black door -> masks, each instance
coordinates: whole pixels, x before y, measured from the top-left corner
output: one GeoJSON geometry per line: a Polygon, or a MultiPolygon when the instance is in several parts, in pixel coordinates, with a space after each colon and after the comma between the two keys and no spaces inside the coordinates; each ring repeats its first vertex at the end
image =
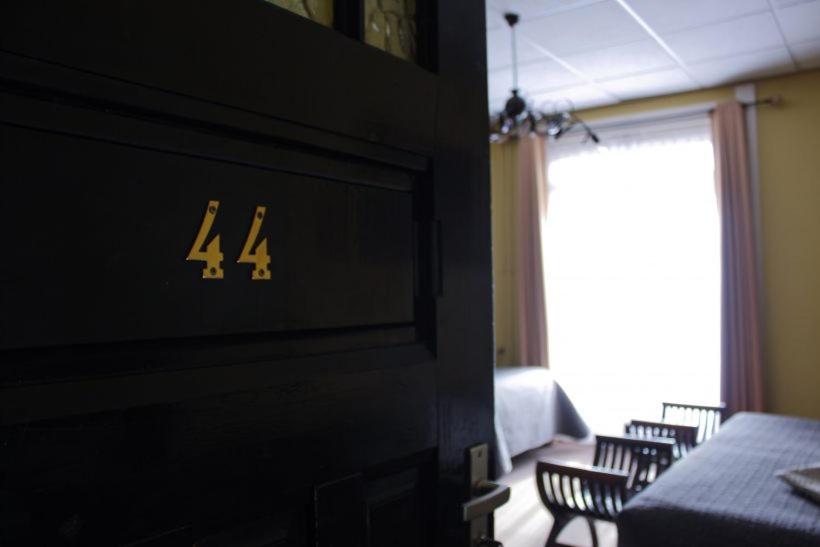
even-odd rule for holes
{"type": "Polygon", "coordinates": [[[0,542],[4,545],[178,545],[465,546],[470,543],[461,504],[471,496],[464,451],[475,443],[492,443],[492,329],[483,3],[419,0],[267,2],[262,0],[30,0],[0,3],[0,418],[0,542]]]}

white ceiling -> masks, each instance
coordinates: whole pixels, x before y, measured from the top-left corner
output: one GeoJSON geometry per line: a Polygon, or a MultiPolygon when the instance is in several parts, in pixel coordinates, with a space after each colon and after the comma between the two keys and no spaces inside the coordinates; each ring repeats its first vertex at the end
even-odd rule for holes
{"type": "Polygon", "coordinates": [[[569,99],[577,109],[616,103],[624,100],[704,88],[761,77],[820,67],[820,0],[487,0],[489,108],[494,111],[502,107],[512,85],[510,33],[502,14],[509,10],[522,16],[518,28],[519,86],[526,99],[538,107],[548,110],[553,102],[569,99]]]}

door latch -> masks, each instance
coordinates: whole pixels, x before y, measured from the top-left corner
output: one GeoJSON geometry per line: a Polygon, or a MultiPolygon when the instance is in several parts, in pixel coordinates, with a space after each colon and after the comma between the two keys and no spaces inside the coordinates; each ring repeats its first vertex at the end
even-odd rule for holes
{"type": "Polygon", "coordinates": [[[510,490],[508,486],[495,483],[488,480],[488,464],[489,452],[487,444],[481,444],[469,448],[467,454],[471,493],[474,497],[462,505],[463,520],[470,523],[470,536],[472,545],[478,547],[501,547],[501,544],[490,537],[491,531],[490,523],[494,510],[508,501],[510,497],[510,490]]]}

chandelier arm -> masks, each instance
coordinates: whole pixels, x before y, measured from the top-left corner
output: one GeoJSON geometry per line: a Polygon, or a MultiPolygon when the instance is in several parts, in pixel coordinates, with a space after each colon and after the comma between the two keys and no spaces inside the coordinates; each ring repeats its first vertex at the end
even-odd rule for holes
{"type": "Polygon", "coordinates": [[[573,113],[572,116],[573,120],[581,125],[585,131],[587,135],[594,143],[598,144],[600,140],[596,133],[579,117],[573,113]]]}

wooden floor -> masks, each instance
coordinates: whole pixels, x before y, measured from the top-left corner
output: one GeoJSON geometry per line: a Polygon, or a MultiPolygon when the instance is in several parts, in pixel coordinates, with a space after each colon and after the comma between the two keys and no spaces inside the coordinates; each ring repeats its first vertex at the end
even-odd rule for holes
{"type": "MultiPolygon", "coordinates": [[[[570,441],[556,440],[552,444],[526,453],[515,458],[513,471],[500,478],[500,482],[509,485],[512,491],[510,501],[495,512],[495,538],[506,547],[543,547],[552,524],[552,518],[539,499],[534,476],[535,462],[541,459],[557,459],[563,461],[590,464],[593,458],[594,445],[570,441]]],[[[586,523],[581,519],[576,519],[564,529],[558,539],[561,544],[575,546],[591,546],[591,540],[586,523]]],[[[617,547],[617,532],[614,524],[598,521],[596,525],[600,547],[617,547]]]]}

